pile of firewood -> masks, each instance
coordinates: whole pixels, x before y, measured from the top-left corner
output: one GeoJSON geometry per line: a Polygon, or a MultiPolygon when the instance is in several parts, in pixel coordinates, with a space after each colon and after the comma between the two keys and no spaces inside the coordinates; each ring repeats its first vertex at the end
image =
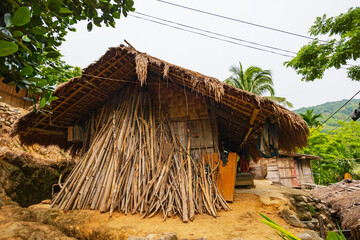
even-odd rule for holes
{"type": "Polygon", "coordinates": [[[184,222],[194,219],[195,214],[207,213],[215,217],[220,209],[230,210],[230,208],[219,192],[216,183],[217,166],[212,166],[203,158],[193,159],[190,154],[190,134],[188,138],[187,146],[183,146],[171,128],[167,118],[155,120],[155,109],[149,96],[142,89],[130,88],[123,92],[104,105],[97,117],[96,126],[85,131],[85,138],[89,139],[87,132],[93,131],[93,136],[87,151],[82,157],[62,187],[60,192],[53,201],[52,205],[64,210],[77,209],[92,209],[104,212],[118,210],[124,213],[139,213],[142,217],[151,216],[162,212],[164,217],[180,216],[184,222]]]}

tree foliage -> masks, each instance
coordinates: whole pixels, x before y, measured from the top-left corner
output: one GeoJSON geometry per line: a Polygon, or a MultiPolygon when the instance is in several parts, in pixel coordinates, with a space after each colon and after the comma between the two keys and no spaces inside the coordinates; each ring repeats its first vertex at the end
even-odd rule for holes
{"type": "Polygon", "coordinates": [[[239,61],[239,66],[231,66],[229,70],[232,74],[229,78],[225,80],[225,83],[229,84],[235,87],[246,91],[260,96],[269,92],[270,96],[264,96],[276,102],[288,107],[293,107],[291,103],[284,98],[275,96],[275,91],[273,85],[272,75],[270,70],[264,70],[259,67],[255,66],[250,66],[244,71],[242,64],[239,61]]]}
{"type": "Polygon", "coordinates": [[[354,111],[358,107],[360,99],[353,99],[340,110],[333,116],[329,120],[328,117],[331,115],[349,100],[346,99],[342,100],[330,102],[327,102],[319,105],[301,108],[293,111],[299,115],[302,113],[306,113],[307,110],[313,110],[313,114],[320,114],[321,112],[321,116],[317,120],[323,122],[328,119],[321,128],[321,132],[329,132],[333,130],[339,126],[338,121],[348,121],[351,115],[354,111]]]}
{"type": "Polygon", "coordinates": [[[44,67],[48,70],[54,69],[54,72],[65,67],[64,63],[58,59],[61,55],[59,48],[64,41],[68,31],[76,31],[73,25],[82,20],[88,21],[87,28],[90,32],[94,25],[99,27],[103,25],[108,26],[115,27],[115,19],[120,18],[121,12],[125,17],[129,11],[134,11],[133,4],[133,0],[61,0],[29,0],[25,1],[17,0],[5,0],[0,2],[0,77],[5,83],[16,86],[17,90],[22,89],[28,89],[30,93],[41,97],[40,102],[50,102],[52,99],[52,91],[54,86],[63,80],[60,73],[58,78],[51,74],[49,75],[41,73],[44,67]]]}
{"type": "Polygon", "coordinates": [[[322,123],[317,119],[323,116],[320,114],[313,114],[314,109],[308,109],[307,108],[306,113],[300,113],[300,115],[307,123],[309,127],[317,127],[322,123]]]}
{"type": "MultiPolygon", "coordinates": [[[[346,65],[351,60],[357,61],[360,56],[360,7],[350,8],[347,13],[343,13],[336,17],[328,17],[325,15],[317,18],[314,24],[309,31],[312,36],[317,37],[321,35],[325,35],[329,37],[329,40],[323,41],[316,39],[301,48],[297,54],[297,56],[290,61],[284,63],[285,65],[294,69],[298,74],[302,75],[302,80],[311,81],[322,78],[325,71],[330,68],[334,67],[337,69],[341,68],[346,65]]],[[[347,68],[348,77],[353,80],[360,81],[360,65],[356,64],[347,68]]]]}
{"type": "Polygon", "coordinates": [[[308,146],[301,151],[304,153],[322,157],[322,160],[316,160],[312,161],[312,166],[314,174],[314,179],[317,184],[327,184],[337,182],[343,179],[346,172],[350,172],[354,178],[360,178],[360,175],[356,172],[360,165],[360,122],[352,122],[348,123],[339,121],[340,127],[337,129],[329,133],[322,133],[313,129],[311,130],[311,134],[308,140],[308,146]]]}

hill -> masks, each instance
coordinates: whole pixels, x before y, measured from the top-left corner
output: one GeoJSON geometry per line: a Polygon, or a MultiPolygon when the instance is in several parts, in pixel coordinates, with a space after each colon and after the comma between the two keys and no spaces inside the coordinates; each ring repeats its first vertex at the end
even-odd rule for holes
{"type": "MultiPolygon", "coordinates": [[[[324,124],[322,131],[323,132],[325,132],[330,131],[334,129],[338,126],[338,121],[350,121],[351,119],[350,117],[353,112],[358,106],[360,99],[353,99],[343,108],[324,124]]],[[[322,118],[319,118],[320,122],[323,122],[332,114],[344,104],[345,104],[347,100],[345,99],[343,100],[331,102],[326,102],[326,103],[314,106],[301,108],[293,111],[298,114],[301,113],[305,113],[307,109],[314,109],[313,113],[316,114],[322,114],[322,118]]]]}

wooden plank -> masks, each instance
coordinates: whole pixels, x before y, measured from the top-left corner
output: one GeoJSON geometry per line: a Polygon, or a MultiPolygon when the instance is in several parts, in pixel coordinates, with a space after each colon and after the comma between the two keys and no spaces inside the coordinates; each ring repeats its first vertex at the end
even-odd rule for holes
{"type": "Polygon", "coordinates": [[[217,185],[219,189],[220,192],[226,201],[232,202],[233,200],[235,187],[236,175],[236,171],[237,161],[238,155],[235,153],[229,153],[228,157],[228,161],[225,167],[221,164],[219,166],[220,176],[217,181],[217,185]]]}
{"type": "MultiPolygon", "coordinates": [[[[236,177],[236,168],[238,155],[235,153],[229,153],[228,161],[225,167],[222,166],[222,162],[220,161],[219,167],[219,171],[217,179],[217,186],[219,190],[219,191],[226,201],[228,201],[232,202],[234,194],[236,177]]],[[[209,164],[212,169],[219,163],[219,154],[217,153],[208,153],[204,154],[205,162],[209,164]]]]}

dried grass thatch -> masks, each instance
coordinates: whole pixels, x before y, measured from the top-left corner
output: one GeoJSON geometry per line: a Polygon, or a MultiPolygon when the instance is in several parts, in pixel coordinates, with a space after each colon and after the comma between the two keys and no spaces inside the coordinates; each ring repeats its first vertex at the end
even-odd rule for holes
{"type": "MultiPolygon", "coordinates": [[[[211,77],[172,64],[138,51],[132,48],[121,45],[120,47],[111,48],[98,60],[83,70],[83,76],[72,79],[66,83],[59,85],[54,93],[59,99],[51,104],[52,116],[32,113],[20,119],[13,130],[13,134],[20,134],[22,140],[26,142],[35,142],[41,139],[45,132],[33,132],[32,129],[39,128],[50,131],[54,131],[66,133],[67,127],[88,119],[92,111],[100,107],[117,92],[129,84],[139,84],[144,87],[153,84],[162,84],[166,87],[169,83],[183,90],[185,94],[200,95],[209,102],[213,102],[222,139],[226,140],[228,145],[235,149],[239,147],[249,128],[253,128],[246,142],[246,147],[253,158],[257,158],[256,142],[263,126],[268,118],[277,126],[280,138],[280,150],[291,152],[306,145],[309,132],[307,124],[301,117],[267,98],[261,97],[236,88],[211,77]],[[249,120],[255,108],[260,110],[253,125],[249,126],[249,120]]],[[[58,135],[52,139],[63,147],[68,147],[58,135]]]]}
{"type": "Polygon", "coordinates": [[[333,210],[340,219],[341,223],[341,228],[351,230],[352,235],[354,239],[359,239],[360,237],[360,180],[346,179],[342,181],[331,185],[326,187],[320,187],[312,190],[312,194],[317,198],[321,199],[327,206],[333,210]]]}

